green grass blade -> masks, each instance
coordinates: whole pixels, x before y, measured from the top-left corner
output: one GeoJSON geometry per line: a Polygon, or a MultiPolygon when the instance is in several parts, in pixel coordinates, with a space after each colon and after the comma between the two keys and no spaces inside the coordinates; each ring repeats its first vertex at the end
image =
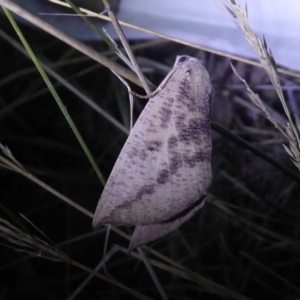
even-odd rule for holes
{"type": "Polygon", "coordinates": [[[63,103],[52,84],[49,78],[39,62],[37,58],[31,48],[11,14],[4,6],[2,8],[13,27],[21,41],[36,67],[48,88],[51,93],[72,130],[83,150],[91,164],[102,184],[105,185],[105,180],[96,163],[93,157],[76,126],[67,110],[66,106],[63,103]]]}

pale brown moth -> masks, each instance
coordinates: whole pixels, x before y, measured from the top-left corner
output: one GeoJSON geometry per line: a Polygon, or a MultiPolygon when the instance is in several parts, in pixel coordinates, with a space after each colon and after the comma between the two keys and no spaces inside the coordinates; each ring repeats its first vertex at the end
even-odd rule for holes
{"type": "Polygon", "coordinates": [[[150,99],[134,126],[114,166],[98,204],[93,221],[93,227],[98,227],[105,224],[122,225],[136,225],[130,244],[129,249],[133,249],[163,236],[176,229],[204,206],[206,194],[212,179],[211,162],[210,103],[212,87],[208,72],[202,64],[200,60],[186,55],[177,56],[177,58],[173,68],[160,86],[159,91],[154,97],[150,99]]]}

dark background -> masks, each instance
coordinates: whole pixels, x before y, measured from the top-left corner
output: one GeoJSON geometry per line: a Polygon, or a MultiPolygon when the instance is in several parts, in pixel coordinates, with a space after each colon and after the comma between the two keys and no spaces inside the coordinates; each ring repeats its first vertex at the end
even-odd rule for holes
{"type": "MultiPolygon", "coordinates": [[[[189,281],[160,268],[153,267],[169,299],[240,299],[244,296],[254,299],[295,299],[299,296],[299,187],[297,181],[251,152],[219,134],[213,133],[213,160],[214,180],[210,191],[215,198],[204,207],[203,211],[172,234],[150,245],[154,249],[190,270],[226,288],[226,291],[204,284],[196,284],[191,276],[189,281]]],[[[30,173],[90,211],[94,211],[103,188],[62,114],[31,61],[0,35],[0,142],[8,147],[15,157],[30,173]]],[[[91,219],[21,175],[1,167],[0,172],[0,216],[25,232],[57,245],[71,258],[92,269],[102,260],[105,231],[93,232],[91,228],[91,219]],[[20,216],[25,215],[41,232],[20,216]]],[[[135,55],[171,67],[177,55],[185,53],[203,59],[213,80],[215,93],[212,109],[212,118],[226,127],[234,134],[242,137],[298,175],[281,144],[287,143],[262,114],[250,107],[239,104],[237,99],[243,99],[244,103],[251,103],[243,87],[232,73],[227,58],[220,57],[181,45],[169,42],[135,51],[135,55]]],[[[111,72],[53,37],[35,28],[20,25],[25,36],[37,56],[128,128],[129,115],[127,90],[111,72]]],[[[67,299],[89,274],[66,263],[57,262],[20,251],[23,247],[7,242],[7,235],[2,234],[0,262],[0,299],[67,299]]],[[[60,96],[88,146],[105,178],[107,178],[126,139],[126,135],[106,120],[71,92],[52,79],[60,96]]],[[[159,293],[143,263],[128,254],[118,252],[107,262],[107,271],[120,282],[154,299],[160,299],[159,293]]],[[[94,277],[75,299],[129,299],[134,298],[123,290],[94,277]]],[[[241,74],[255,89],[257,85],[271,86],[264,72],[260,69],[233,61],[241,74]]],[[[270,107],[282,115],[282,110],[275,92],[271,89],[256,88],[258,92],[270,107]]],[[[167,74],[149,65],[141,65],[149,80],[157,85],[167,74]]],[[[116,244],[126,248],[129,242],[115,233],[111,233],[108,246],[108,251],[116,244]]],[[[13,39],[19,41],[7,19],[1,15],[0,28],[13,39]]],[[[288,104],[296,115],[298,95],[297,91],[288,94],[285,89],[288,104]]],[[[109,50],[104,41],[86,43],[100,52],[109,50]]],[[[146,102],[137,98],[135,108],[136,118],[146,102]]],[[[295,79],[281,77],[283,83],[289,82],[298,83],[295,79]]],[[[146,251],[149,257],[159,262],[158,257],[146,251]]],[[[132,90],[143,93],[141,89],[132,84],[132,90]]],[[[134,41],[132,45],[141,44],[145,41],[134,41]]],[[[128,234],[131,229],[121,228],[128,234]]]]}

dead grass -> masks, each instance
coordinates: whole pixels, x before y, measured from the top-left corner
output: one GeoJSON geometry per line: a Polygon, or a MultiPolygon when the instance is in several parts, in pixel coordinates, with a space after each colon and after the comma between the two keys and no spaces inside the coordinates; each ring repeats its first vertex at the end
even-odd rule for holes
{"type": "MultiPolygon", "coordinates": [[[[92,233],[91,218],[102,189],[100,182],[41,78],[32,66],[32,62],[13,45],[12,40],[18,42],[6,19],[2,21],[0,33],[5,60],[1,63],[0,91],[0,142],[7,147],[1,155],[0,186],[2,243],[10,247],[1,247],[2,299],[11,299],[23,297],[85,299],[89,298],[192,299],[296,299],[299,295],[299,194],[298,171],[289,159],[299,168],[298,126],[294,114],[299,116],[299,79],[279,74],[265,42],[259,42],[248,27],[246,15],[232,0],[225,3],[258,54],[267,73],[261,68],[170,42],[161,44],[136,43],[135,57],[148,59],[141,67],[149,79],[157,85],[164,76],[155,66],[157,62],[170,67],[178,54],[184,53],[202,58],[206,64],[214,82],[213,120],[227,128],[230,133],[242,138],[291,172],[287,173],[230,137],[218,134],[214,136],[213,164],[214,174],[210,200],[203,211],[173,234],[144,248],[144,253],[136,252],[129,254],[124,250],[128,245],[128,228],[115,229],[109,240],[106,266],[107,273],[103,274],[102,252],[106,232],[92,233]],[[230,62],[247,84],[246,88],[231,70],[230,62]],[[20,212],[39,228],[39,231],[19,216],[20,212]],[[49,242],[42,232],[54,242],[49,242]],[[90,270],[98,266],[96,273],[90,270]]],[[[36,55],[50,70],[53,84],[84,139],[105,178],[107,178],[126,138],[130,120],[127,90],[111,72],[54,38],[34,29],[22,27],[22,31],[36,55]]],[[[97,43],[97,51],[102,52],[112,59],[114,65],[117,60],[104,43],[97,43]]],[[[143,106],[145,100],[135,100],[135,118],[143,106]]],[[[140,92],[135,85],[131,85],[133,90],[140,92]]]]}

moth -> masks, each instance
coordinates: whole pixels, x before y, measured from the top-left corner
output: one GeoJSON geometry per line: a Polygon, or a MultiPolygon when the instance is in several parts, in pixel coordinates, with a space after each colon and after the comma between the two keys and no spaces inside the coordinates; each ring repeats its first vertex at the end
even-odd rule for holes
{"type": "Polygon", "coordinates": [[[187,55],[177,56],[177,57],[173,68],[159,87],[159,92],[152,98],[148,102],[135,124],[115,164],[99,201],[94,215],[93,226],[95,228],[105,224],[120,225],[136,225],[129,247],[130,250],[166,235],[177,228],[197,213],[204,206],[206,194],[212,180],[211,161],[211,152],[212,146],[210,128],[210,106],[212,86],[208,72],[201,62],[196,58],[187,55]]]}

